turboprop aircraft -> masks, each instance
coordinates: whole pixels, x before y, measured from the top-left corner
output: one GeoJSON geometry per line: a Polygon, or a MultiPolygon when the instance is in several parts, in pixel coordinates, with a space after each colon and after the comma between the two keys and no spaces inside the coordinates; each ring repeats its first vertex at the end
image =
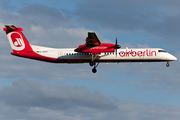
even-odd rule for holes
{"type": "Polygon", "coordinates": [[[131,48],[121,49],[120,50],[121,46],[117,44],[117,37],[115,44],[109,43],[101,43],[100,41],[94,32],[88,32],[88,36],[86,40],[85,44],[81,45],[77,48],[71,48],[61,49],[45,47],[33,45],[29,44],[29,43],[21,31],[23,31],[23,28],[17,27],[13,25],[5,25],[4,31],[6,32],[8,39],[13,51],[11,54],[16,56],[28,58],[47,62],[58,63],[89,63],[90,66],[94,66],[92,70],[93,74],[97,72],[97,68],[98,64],[103,62],[107,63],[112,62],[118,62],[116,63],[123,62],[167,62],[166,66],[169,67],[169,62],[177,60],[177,58],[162,49],[158,48],[131,48]]]}

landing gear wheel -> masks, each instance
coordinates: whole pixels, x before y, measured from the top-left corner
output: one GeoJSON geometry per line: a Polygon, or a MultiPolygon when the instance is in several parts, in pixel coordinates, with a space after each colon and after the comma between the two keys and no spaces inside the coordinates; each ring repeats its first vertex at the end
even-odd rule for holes
{"type": "Polygon", "coordinates": [[[165,65],[168,67],[171,65],[168,63],[165,65]]]}
{"type": "Polygon", "coordinates": [[[93,63],[94,68],[93,66],[92,72],[95,73],[97,72],[97,69],[96,69],[99,64],[100,63],[96,64],[97,63],[92,61],[90,62],[89,63],[90,67],[93,63]]]}
{"type": "Polygon", "coordinates": [[[96,73],[97,71],[96,67],[95,69],[94,67],[92,70],[93,73],[96,73]]]}

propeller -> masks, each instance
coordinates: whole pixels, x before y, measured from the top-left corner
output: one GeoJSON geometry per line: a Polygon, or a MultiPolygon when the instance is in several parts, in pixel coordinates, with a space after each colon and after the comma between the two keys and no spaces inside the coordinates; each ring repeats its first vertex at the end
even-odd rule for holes
{"type": "Polygon", "coordinates": [[[117,36],[116,38],[115,47],[114,45],[115,48],[115,52],[117,58],[117,49],[121,48],[121,46],[117,44],[117,36]]]}

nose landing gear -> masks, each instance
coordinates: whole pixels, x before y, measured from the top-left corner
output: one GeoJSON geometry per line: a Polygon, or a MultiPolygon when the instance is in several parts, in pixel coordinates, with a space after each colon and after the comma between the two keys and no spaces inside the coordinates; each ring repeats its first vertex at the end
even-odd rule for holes
{"type": "Polygon", "coordinates": [[[166,66],[169,67],[170,66],[169,61],[168,59],[166,66]]]}

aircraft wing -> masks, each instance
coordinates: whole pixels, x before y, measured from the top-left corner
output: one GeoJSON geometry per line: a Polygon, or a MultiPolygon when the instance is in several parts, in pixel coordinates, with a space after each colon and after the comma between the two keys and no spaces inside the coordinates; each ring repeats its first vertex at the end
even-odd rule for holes
{"type": "Polygon", "coordinates": [[[88,38],[87,36],[85,45],[88,46],[97,46],[101,45],[101,43],[98,38],[94,32],[88,32],[88,38]]]}

